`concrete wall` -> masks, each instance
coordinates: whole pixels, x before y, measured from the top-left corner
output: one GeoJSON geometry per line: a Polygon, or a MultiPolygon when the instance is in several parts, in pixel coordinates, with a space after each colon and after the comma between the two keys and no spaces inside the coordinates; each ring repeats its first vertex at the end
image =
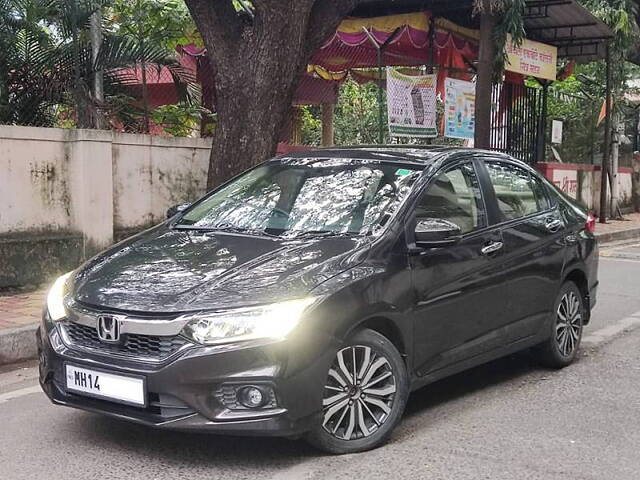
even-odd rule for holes
{"type": "Polygon", "coordinates": [[[43,271],[49,263],[52,271],[75,264],[112,244],[122,231],[137,231],[162,221],[167,208],[175,204],[193,201],[205,192],[210,140],[200,139],[165,138],[90,130],[74,130],[5,126],[0,127],[0,287],[22,285],[56,272],[43,271]]]}
{"type": "MultiPolygon", "coordinates": [[[[601,180],[600,167],[591,165],[556,163],[540,163],[536,166],[545,176],[567,194],[577,200],[587,208],[594,211],[599,210],[600,194],[600,184],[601,180]]],[[[618,179],[621,209],[626,210],[632,209],[633,202],[632,191],[632,170],[628,168],[619,168],[618,179]]]]}

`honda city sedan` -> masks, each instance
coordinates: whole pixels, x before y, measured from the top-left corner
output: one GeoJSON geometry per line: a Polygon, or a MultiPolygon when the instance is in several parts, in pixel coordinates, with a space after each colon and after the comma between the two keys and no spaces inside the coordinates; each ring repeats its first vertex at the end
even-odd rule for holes
{"type": "Polygon", "coordinates": [[[275,158],[243,173],[192,204],[171,208],[165,222],[112,247],[56,281],[49,292],[38,336],[41,386],[52,402],[160,428],[232,434],[304,437],[317,447],[333,453],[359,452],[382,445],[399,423],[410,392],[442,378],[529,347],[547,367],[563,368],[576,359],[583,331],[596,300],[598,256],[593,217],[528,165],[500,153],[460,148],[405,148],[395,146],[326,149],[275,158]]]}

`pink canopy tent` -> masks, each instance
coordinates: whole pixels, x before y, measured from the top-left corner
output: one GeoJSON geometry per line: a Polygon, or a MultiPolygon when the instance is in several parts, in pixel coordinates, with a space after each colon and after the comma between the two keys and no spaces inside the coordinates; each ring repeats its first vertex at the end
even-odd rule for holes
{"type": "MultiPolygon", "coordinates": [[[[307,72],[302,78],[294,96],[294,105],[336,103],[338,85],[354,70],[378,67],[377,47],[385,45],[382,57],[383,65],[408,67],[426,65],[432,57],[440,73],[439,86],[443,89],[444,77],[449,76],[468,79],[470,65],[478,59],[478,31],[467,29],[441,18],[434,19],[429,12],[412,13],[370,18],[348,18],[341,23],[337,30],[313,56],[307,72]]],[[[204,49],[193,45],[178,46],[179,53],[193,58],[197,66],[198,80],[204,86],[211,82],[202,82],[204,78],[213,74],[204,49]]],[[[371,81],[376,77],[357,70],[352,76],[358,81],[371,81]]]]}

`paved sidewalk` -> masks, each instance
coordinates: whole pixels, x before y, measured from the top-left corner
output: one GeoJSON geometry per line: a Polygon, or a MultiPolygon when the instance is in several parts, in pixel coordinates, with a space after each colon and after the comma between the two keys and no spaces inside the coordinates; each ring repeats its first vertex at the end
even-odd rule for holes
{"type": "MultiPolygon", "coordinates": [[[[34,355],[35,348],[33,338],[33,333],[39,322],[46,295],[46,288],[34,292],[5,295],[0,294],[0,364],[26,359],[34,355]]],[[[625,215],[625,220],[619,221],[612,220],[605,224],[597,223],[596,228],[596,235],[600,238],[600,243],[636,239],[640,239],[640,213],[625,215]]]]}
{"type": "Polygon", "coordinates": [[[2,296],[0,293],[0,331],[3,329],[15,328],[36,323],[39,321],[46,294],[46,289],[28,293],[24,293],[2,296]]]}
{"type": "Polygon", "coordinates": [[[632,213],[624,216],[624,220],[608,220],[606,224],[596,223],[596,233],[601,243],[640,238],[640,213],[632,213]]]}

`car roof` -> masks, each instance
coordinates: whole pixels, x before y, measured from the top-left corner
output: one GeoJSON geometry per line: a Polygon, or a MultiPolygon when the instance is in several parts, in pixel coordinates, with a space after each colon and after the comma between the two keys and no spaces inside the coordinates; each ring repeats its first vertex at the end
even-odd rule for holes
{"type": "Polygon", "coordinates": [[[461,154],[473,154],[486,153],[494,157],[509,159],[512,158],[502,153],[471,148],[450,146],[391,145],[364,145],[360,146],[351,146],[329,147],[303,151],[293,152],[283,155],[277,158],[307,159],[318,158],[338,158],[420,164],[425,166],[437,160],[444,160],[448,158],[457,157],[461,154]]]}

